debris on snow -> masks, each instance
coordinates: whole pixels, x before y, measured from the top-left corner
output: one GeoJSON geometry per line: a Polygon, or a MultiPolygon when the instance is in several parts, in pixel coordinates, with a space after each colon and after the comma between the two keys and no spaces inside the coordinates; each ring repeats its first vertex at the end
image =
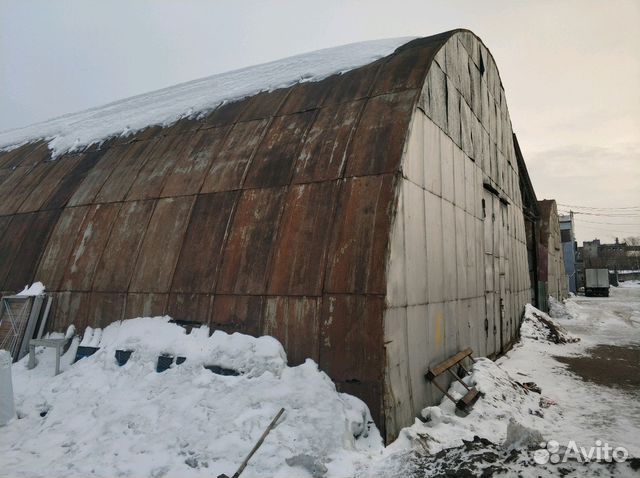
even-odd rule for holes
{"type": "MultiPolygon", "coordinates": [[[[506,439],[509,419],[513,419],[531,428],[542,425],[538,416],[529,412],[539,410],[538,398],[525,389],[496,363],[486,358],[477,358],[469,375],[463,379],[467,385],[476,387],[483,395],[475,404],[466,417],[457,416],[455,404],[445,397],[440,405],[426,408],[422,411],[424,422],[417,419],[413,426],[403,429],[397,442],[389,446],[393,449],[402,447],[432,454],[437,453],[443,449],[461,446],[464,440],[471,441],[477,436],[489,439],[495,443],[501,443],[506,439]]],[[[457,382],[453,382],[448,392],[457,399],[467,391],[457,382]]]]}
{"type": "Polygon", "coordinates": [[[534,449],[539,448],[544,439],[541,433],[537,430],[522,425],[512,418],[510,418],[507,428],[507,435],[503,445],[506,449],[519,449],[523,448],[528,449],[534,449]]]}
{"type": "Polygon", "coordinates": [[[580,339],[572,336],[562,327],[553,321],[550,316],[528,303],[525,308],[525,315],[521,327],[521,333],[522,337],[538,340],[550,341],[557,344],[571,343],[579,341],[580,339]]]}

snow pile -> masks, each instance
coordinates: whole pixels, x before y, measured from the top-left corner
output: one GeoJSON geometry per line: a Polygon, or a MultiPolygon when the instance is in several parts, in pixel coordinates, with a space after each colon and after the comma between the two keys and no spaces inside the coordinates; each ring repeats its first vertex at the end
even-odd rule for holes
{"type": "Polygon", "coordinates": [[[35,282],[30,286],[26,286],[21,292],[16,295],[20,296],[37,296],[43,294],[45,290],[45,286],[40,282],[35,282]]]}
{"type": "Polygon", "coordinates": [[[248,465],[242,476],[306,476],[326,469],[326,476],[344,476],[382,452],[382,441],[365,404],[354,397],[337,392],[333,383],[311,360],[297,367],[288,367],[282,347],[274,338],[216,332],[209,338],[206,326],[188,333],[165,318],[134,319],[110,325],[101,332],[88,330],[85,343],[98,343],[101,347],[95,354],[70,365],[78,343],[76,338],[62,360],[63,373],[53,378],[53,351],[37,349],[39,365],[29,372],[25,359],[13,366],[18,419],[10,423],[0,435],[0,454],[3,458],[3,473],[12,476],[216,476],[221,473],[231,476],[281,407],[287,410],[248,465]],[[161,373],[155,371],[158,353],[187,357],[185,362],[161,373]],[[205,364],[231,368],[240,372],[238,376],[219,375],[204,368],[205,364]],[[120,368],[113,356],[116,349],[134,350],[128,362],[120,368]]]}
{"type": "Polygon", "coordinates": [[[313,52],[195,80],[146,94],[140,95],[81,112],[70,114],[45,122],[5,132],[0,134],[0,148],[12,147],[39,139],[46,139],[54,156],[105,140],[113,136],[132,133],[153,125],[169,125],[182,118],[199,116],[212,110],[224,102],[230,102],[264,91],[268,91],[302,82],[318,81],[333,74],[340,73],[362,66],[393,53],[395,49],[415,38],[411,37],[369,41],[320,50],[313,52]]]}
{"type": "Polygon", "coordinates": [[[636,288],[640,287],[640,280],[629,280],[627,281],[623,281],[619,282],[619,286],[617,287],[624,288],[636,288]]]}
{"type": "Polygon", "coordinates": [[[548,296],[549,310],[549,316],[553,319],[572,319],[576,317],[577,313],[574,309],[575,303],[569,300],[559,300],[552,296],[548,296]]]}
{"type": "MultiPolygon", "coordinates": [[[[397,441],[388,448],[398,451],[409,449],[434,454],[444,449],[461,446],[465,441],[472,441],[474,436],[489,439],[494,443],[502,443],[506,439],[510,420],[529,428],[540,431],[544,428],[544,413],[540,408],[540,395],[526,390],[496,363],[486,358],[480,358],[475,361],[471,374],[464,379],[468,386],[473,385],[483,394],[473,406],[468,416],[457,416],[455,404],[445,397],[440,405],[426,408],[422,410],[423,421],[416,419],[414,425],[402,430],[397,441]]],[[[448,392],[457,400],[465,394],[466,390],[459,382],[454,382],[448,392]]]]}
{"type": "Polygon", "coordinates": [[[210,336],[208,327],[194,328],[188,335],[185,329],[170,322],[171,317],[140,318],[113,323],[103,330],[87,328],[80,344],[101,348],[100,353],[106,357],[113,357],[116,350],[130,350],[142,361],[152,362],[161,354],[186,357],[192,366],[212,365],[233,370],[251,377],[259,376],[268,371],[279,377],[286,366],[286,354],[280,343],[269,335],[257,338],[238,333],[230,335],[218,330],[210,336]]]}
{"type": "MultiPolygon", "coordinates": [[[[528,303],[525,308],[525,314],[520,331],[522,337],[530,339],[548,341],[558,344],[565,343],[570,343],[579,341],[580,339],[572,336],[562,327],[552,320],[550,316],[528,303]]],[[[559,303],[555,302],[556,314],[559,314],[559,303]]],[[[561,313],[565,317],[570,316],[566,309],[561,313]]]]}

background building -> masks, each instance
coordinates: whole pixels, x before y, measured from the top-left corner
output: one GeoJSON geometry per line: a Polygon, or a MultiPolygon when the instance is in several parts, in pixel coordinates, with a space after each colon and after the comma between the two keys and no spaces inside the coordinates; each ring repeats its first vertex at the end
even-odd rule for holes
{"type": "Polygon", "coordinates": [[[569,292],[577,293],[575,255],[577,246],[575,240],[573,214],[563,215],[559,217],[562,246],[567,284],[569,292]]]}
{"type": "Polygon", "coordinates": [[[549,311],[548,295],[560,300],[568,296],[568,284],[563,253],[563,244],[561,240],[560,224],[558,218],[557,206],[555,200],[543,200],[538,203],[540,212],[539,229],[538,279],[539,295],[538,309],[549,311]]]}

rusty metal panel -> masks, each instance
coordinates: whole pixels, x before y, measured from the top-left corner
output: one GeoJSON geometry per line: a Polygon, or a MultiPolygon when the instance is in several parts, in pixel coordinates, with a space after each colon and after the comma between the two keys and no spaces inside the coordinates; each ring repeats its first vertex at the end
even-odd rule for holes
{"type": "Polygon", "coordinates": [[[349,148],[349,156],[347,166],[347,176],[358,176],[391,172],[399,169],[405,141],[418,93],[418,89],[402,92],[379,96],[368,100],[349,148]]]}
{"type": "Polygon", "coordinates": [[[47,159],[50,155],[47,143],[43,141],[37,141],[39,142],[30,143],[22,146],[13,151],[14,154],[1,166],[4,168],[14,168],[22,166],[32,166],[36,163],[47,159]]]}
{"type": "Polygon", "coordinates": [[[103,149],[108,148],[114,145],[123,145],[132,143],[138,141],[146,141],[155,138],[163,133],[166,128],[160,125],[153,125],[155,126],[150,126],[131,134],[116,137],[108,140],[106,144],[102,144],[99,149],[103,149]]]}
{"type": "Polygon", "coordinates": [[[61,286],[62,290],[79,290],[86,291],[91,289],[97,265],[108,238],[113,224],[121,206],[120,204],[94,205],[87,213],[85,220],[76,238],[70,237],[70,241],[75,240],[72,253],[67,264],[67,269],[61,286]]]}
{"type": "Polygon", "coordinates": [[[224,192],[219,193],[200,195],[195,202],[173,280],[172,292],[181,292],[209,293],[214,291],[216,281],[220,265],[222,261],[222,252],[231,222],[234,208],[240,192],[224,192]]]}
{"type": "Polygon", "coordinates": [[[209,317],[209,312],[213,298],[210,294],[179,293],[177,294],[170,294],[168,304],[167,315],[171,316],[173,319],[199,322],[207,325],[209,317]]]}
{"type": "Polygon", "coordinates": [[[0,187],[6,178],[10,176],[13,171],[10,169],[0,169],[0,187]]]}
{"type": "Polygon", "coordinates": [[[301,113],[275,118],[269,127],[250,165],[245,183],[245,187],[270,187],[288,184],[291,178],[293,165],[303,144],[306,131],[316,115],[314,111],[301,113]]]}
{"type": "MultiPolygon", "coordinates": [[[[95,160],[96,153],[100,155],[91,168],[84,171],[80,171],[80,174],[74,174],[79,184],[68,201],[68,206],[74,206],[92,203],[102,187],[123,157],[129,146],[113,146],[102,154],[98,152],[91,153],[90,158],[95,160]]],[[[86,167],[85,158],[76,169],[86,167]]],[[[73,189],[74,185],[70,184],[68,189],[73,189]]]]}
{"type": "Polygon", "coordinates": [[[123,203],[121,208],[112,228],[107,244],[102,254],[93,284],[93,290],[100,291],[127,291],[131,278],[132,270],[131,265],[135,263],[144,235],[147,226],[155,205],[155,201],[148,200],[123,203]]]}
{"type": "Polygon", "coordinates": [[[336,74],[320,81],[316,81],[299,83],[292,87],[290,92],[284,103],[278,112],[279,115],[286,115],[318,108],[322,103],[324,99],[332,88],[337,79],[336,74]]]}
{"type": "Polygon", "coordinates": [[[269,120],[258,120],[237,124],[233,127],[225,141],[223,147],[213,159],[212,166],[205,179],[202,189],[202,193],[206,193],[240,189],[252,158],[262,138],[269,120]]]}
{"type": "MultiPolygon", "coordinates": [[[[3,200],[0,203],[0,215],[5,215],[18,212],[19,208],[32,192],[34,192],[43,178],[50,174],[50,170],[53,168],[54,162],[41,162],[32,167],[28,172],[21,176],[10,192],[10,194],[4,194],[3,200]]],[[[24,166],[18,169],[27,168],[31,166],[24,166]]]]}
{"type": "Polygon", "coordinates": [[[122,320],[124,311],[126,293],[116,293],[92,292],[87,312],[87,325],[97,328],[102,328],[116,321],[122,320]]]}
{"type": "Polygon", "coordinates": [[[168,292],[176,265],[189,219],[194,197],[181,197],[179,198],[167,198],[158,200],[145,235],[143,243],[134,269],[134,273],[130,288],[130,292],[168,292]]]}
{"type": "Polygon", "coordinates": [[[168,294],[136,293],[128,293],[126,301],[126,306],[124,315],[124,319],[129,319],[139,317],[151,317],[160,316],[165,314],[168,297],[168,294]]]}
{"type": "Polygon", "coordinates": [[[105,151],[98,151],[100,152],[86,153],[79,156],[79,162],[75,165],[71,171],[65,174],[45,202],[42,207],[46,209],[60,208],[65,206],[78,187],[101,158],[105,151]]]}
{"type": "Polygon", "coordinates": [[[35,280],[43,282],[48,290],[59,290],[75,240],[87,214],[90,206],[82,206],[74,208],[68,208],[63,210],[50,238],[46,245],[44,253],[35,276],[35,280]]]}
{"type": "Polygon", "coordinates": [[[269,294],[280,295],[321,295],[328,244],[330,239],[331,227],[339,189],[339,181],[292,186],[288,193],[278,235],[268,288],[269,294]]]}
{"type": "Polygon", "coordinates": [[[8,227],[10,222],[11,222],[12,216],[1,216],[0,219],[0,239],[1,241],[5,231],[8,227]]]}
{"type": "Polygon", "coordinates": [[[381,384],[384,366],[383,323],[384,296],[343,295],[327,295],[323,297],[320,327],[320,347],[319,366],[336,382],[355,382],[381,384]]]}
{"type": "Polygon", "coordinates": [[[265,292],[267,283],[269,260],[275,240],[286,191],[285,187],[277,188],[243,191],[237,207],[230,233],[225,249],[223,263],[219,280],[216,287],[218,293],[248,294],[260,294],[265,292]]]}
{"type": "Polygon", "coordinates": [[[275,116],[283,102],[286,98],[292,88],[283,88],[272,91],[265,91],[257,94],[247,99],[247,107],[240,115],[238,121],[244,122],[253,120],[269,118],[275,116]]]}
{"type": "Polygon", "coordinates": [[[18,254],[21,244],[25,241],[31,226],[35,218],[35,214],[31,214],[24,214],[12,216],[7,216],[10,220],[0,241],[0,290],[11,290],[3,286],[13,263],[18,254]]]}
{"type": "Polygon", "coordinates": [[[249,103],[247,99],[240,100],[221,104],[206,117],[204,119],[205,125],[210,125],[216,127],[231,125],[237,122],[240,115],[247,107],[249,103]]]}
{"type": "MultiPolygon", "coordinates": [[[[156,149],[156,145],[160,144],[162,140],[157,141],[151,140],[152,141],[136,142],[122,147],[121,152],[122,158],[107,179],[100,190],[96,197],[95,203],[115,202],[124,200],[135,182],[139,174],[147,164],[153,160],[156,149]]],[[[141,197],[131,197],[128,199],[145,199],[141,197]]]]}
{"type": "Polygon", "coordinates": [[[56,189],[64,177],[77,165],[81,158],[77,155],[68,155],[51,162],[46,163],[50,167],[44,173],[42,179],[36,187],[34,187],[29,195],[19,208],[19,212],[29,212],[39,210],[56,189]]]}
{"type": "Polygon", "coordinates": [[[9,151],[0,151],[0,168],[5,168],[5,167],[9,168],[11,167],[6,165],[11,162],[16,156],[21,156],[26,154],[29,149],[33,147],[33,144],[27,144],[20,147],[13,149],[9,151]]]}
{"type": "Polygon", "coordinates": [[[304,145],[296,163],[293,183],[300,183],[335,179],[341,177],[344,171],[347,147],[351,138],[359,116],[365,104],[365,100],[324,107],[319,112],[306,136],[304,145]]]}
{"type": "Polygon", "coordinates": [[[166,178],[175,165],[183,157],[189,157],[193,145],[191,142],[195,133],[187,133],[177,136],[168,136],[158,140],[152,150],[145,155],[145,162],[138,175],[131,187],[126,200],[134,200],[147,199],[159,197],[165,183],[166,178]]]}
{"type": "Polygon", "coordinates": [[[0,214],[5,215],[13,213],[17,207],[15,203],[17,198],[12,194],[15,189],[19,190],[23,189],[22,183],[32,170],[33,168],[29,166],[21,166],[13,170],[0,185],[0,210],[3,210],[0,214]]]}
{"type": "Polygon", "coordinates": [[[240,332],[255,336],[259,336],[263,335],[262,326],[262,313],[265,299],[263,296],[231,295],[215,295],[209,323],[211,328],[226,331],[227,333],[240,332]]]}
{"type": "Polygon", "coordinates": [[[166,197],[195,194],[199,192],[213,160],[219,153],[230,127],[212,128],[197,132],[192,139],[190,145],[185,148],[185,152],[189,150],[189,154],[184,153],[179,156],[172,171],[168,175],[161,196],[166,197]]]}
{"type": "Polygon", "coordinates": [[[372,176],[348,179],[343,185],[333,225],[332,238],[329,250],[325,284],[325,290],[329,292],[346,293],[365,293],[382,294],[386,293],[385,273],[392,211],[394,206],[395,194],[394,176],[390,174],[381,176],[372,176]]]}
{"type": "Polygon", "coordinates": [[[263,321],[263,333],[274,337],[281,342],[287,353],[288,365],[301,365],[307,358],[311,358],[317,363],[319,359],[319,347],[320,298],[298,297],[267,297],[263,321]]]}
{"type": "Polygon", "coordinates": [[[76,331],[82,335],[87,325],[87,312],[89,305],[90,293],[73,291],[74,292],[60,292],[55,294],[52,313],[47,325],[47,330],[52,331],[65,332],[68,326],[72,324],[76,327],[76,331]]]}
{"type": "Polygon", "coordinates": [[[27,234],[23,237],[19,248],[10,270],[4,282],[4,290],[21,290],[24,286],[32,283],[35,272],[43,252],[44,247],[59,217],[61,211],[57,210],[55,211],[42,211],[37,213],[33,213],[33,220],[28,229],[27,234]]]}
{"type": "Polygon", "coordinates": [[[378,72],[385,60],[379,60],[369,64],[342,74],[335,75],[335,80],[330,91],[324,99],[323,105],[329,105],[350,102],[367,97],[372,88],[374,82],[378,72]]]}
{"type": "Polygon", "coordinates": [[[372,92],[372,96],[380,95],[402,90],[422,88],[426,75],[428,66],[439,48],[439,45],[424,45],[406,49],[389,56],[387,62],[385,62],[380,71],[372,92]]]}

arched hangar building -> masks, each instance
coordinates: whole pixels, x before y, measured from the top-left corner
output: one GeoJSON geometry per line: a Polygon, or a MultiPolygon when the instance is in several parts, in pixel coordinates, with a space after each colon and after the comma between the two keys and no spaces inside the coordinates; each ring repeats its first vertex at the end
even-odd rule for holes
{"type": "Polygon", "coordinates": [[[507,347],[517,334],[524,304],[532,299],[521,191],[524,162],[518,160],[504,91],[494,60],[484,44],[470,31],[458,30],[407,42],[382,59],[320,81],[299,83],[225,104],[197,119],[183,119],[167,127],[155,126],[51,159],[46,141],[34,141],[0,155],[0,291],[15,292],[31,281],[42,281],[56,298],[49,329],[61,330],[68,325],[101,327],[124,318],[165,314],[232,332],[273,335],[282,342],[293,365],[312,357],[340,388],[365,400],[385,438],[391,439],[425,407],[441,397],[423,378],[427,367],[469,346],[478,355],[495,355],[507,347]]]}

